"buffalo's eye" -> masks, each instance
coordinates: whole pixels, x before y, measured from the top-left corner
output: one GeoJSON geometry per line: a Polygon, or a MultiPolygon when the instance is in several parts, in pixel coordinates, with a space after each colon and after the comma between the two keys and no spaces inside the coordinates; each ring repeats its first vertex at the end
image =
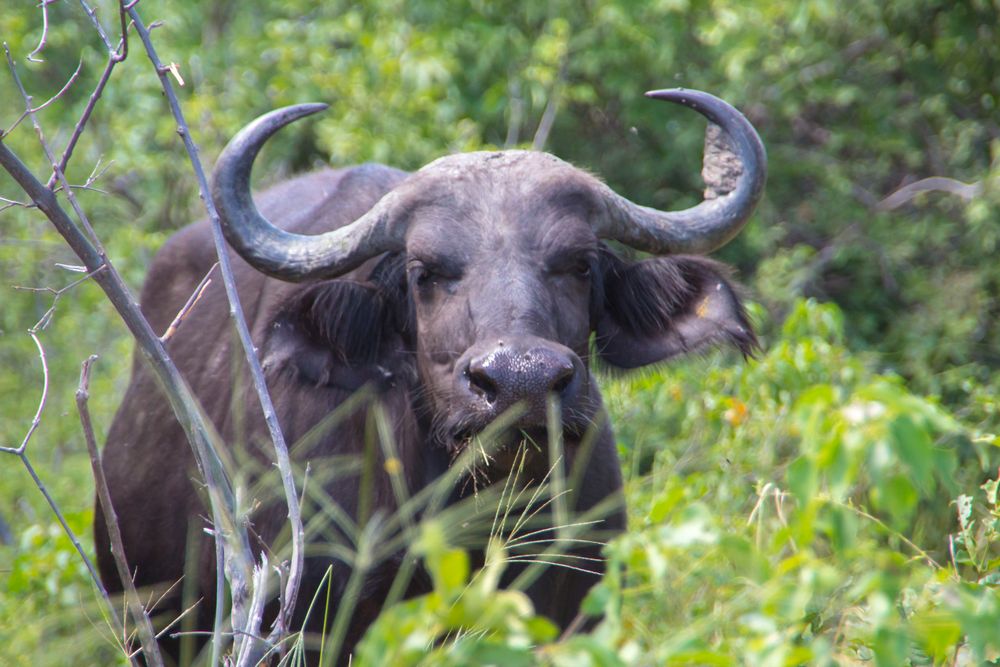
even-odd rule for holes
{"type": "Polygon", "coordinates": [[[592,262],[588,256],[584,256],[573,258],[566,258],[560,261],[551,262],[549,265],[549,271],[552,276],[562,276],[575,278],[581,280],[586,280],[590,278],[592,270],[592,262]]]}
{"type": "Polygon", "coordinates": [[[453,270],[449,270],[438,264],[424,261],[412,260],[409,267],[410,281],[414,285],[419,289],[426,290],[436,287],[453,283],[459,276],[457,271],[453,270]]]}
{"type": "Polygon", "coordinates": [[[414,271],[413,282],[419,287],[425,287],[429,285],[434,281],[435,275],[432,271],[424,267],[420,267],[414,271]]]}

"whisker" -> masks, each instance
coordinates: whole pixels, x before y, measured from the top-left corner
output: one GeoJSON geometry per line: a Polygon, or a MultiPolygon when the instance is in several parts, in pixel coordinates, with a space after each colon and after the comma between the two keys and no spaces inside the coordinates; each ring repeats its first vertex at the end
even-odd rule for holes
{"type": "MultiPolygon", "coordinates": [[[[587,544],[597,546],[605,546],[607,543],[598,541],[579,538],[567,538],[555,537],[555,538],[521,541],[521,539],[513,540],[507,543],[507,546],[511,548],[520,547],[537,544],[550,544],[560,542],[566,542],[576,544],[587,544]]],[[[543,530],[553,530],[550,527],[543,530]]]]}
{"type": "Polygon", "coordinates": [[[595,576],[599,576],[603,573],[563,563],[547,561],[524,559],[516,557],[512,557],[508,559],[510,562],[527,563],[551,566],[563,568],[595,576]]]}

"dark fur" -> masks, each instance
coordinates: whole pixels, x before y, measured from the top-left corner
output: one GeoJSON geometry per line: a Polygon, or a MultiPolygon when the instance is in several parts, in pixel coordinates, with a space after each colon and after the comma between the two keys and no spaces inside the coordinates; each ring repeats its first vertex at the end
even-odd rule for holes
{"type": "MultiPolygon", "coordinates": [[[[701,258],[669,257],[628,264],[598,242],[577,221],[595,213],[584,194],[593,178],[579,171],[538,172],[532,156],[523,159],[538,182],[535,196],[523,195],[524,177],[467,168],[453,192],[429,199],[439,225],[453,225],[456,233],[441,238],[458,246],[442,247],[433,223],[415,224],[412,245],[424,254],[451,252],[439,274],[427,272],[402,253],[375,259],[340,279],[298,286],[268,279],[235,258],[235,272],[241,298],[286,438],[299,465],[310,461],[308,521],[333,502],[348,516],[394,511],[395,501],[378,447],[366,450],[374,429],[369,408],[376,402],[385,407],[410,493],[429,485],[447,469],[461,441],[447,441],[453,433],[480,430],[494,415],[467,407],[446,407],[461,400],[433,364],[455,364],[486,338],[498,336],[544,341],[583,359],[578,402],[564,408],[567,466],[577,513],[620,498],[621,479],[614,441],[586,362],[591,331],[603,360],[617,367],[634,367],[724,341],[747,353],[754,345],[753,332],[722,266],[701,258]],[[524,237],[531,253],[548,253],[539,274],[523,269],[540,263],[509,254],[502,284],[489,283],[492,267],[467,265],[491,239],[524,237]],[[494,236],[492,198],[506,204],[507,237],[494,236]],[[376,472],[369,487],[361,485],[364,465],[376,472]],[[584,427],[594,421],[597,435],[587,440],[584,427]],[[460,297],[466,300],[461,308],[445,307],[460,297]],[[535,220],[551,220],[543,227],[531,227],[535,220]]],[[[214,603],[214,553],[194,461],[185,437],[147,368],[137,360],[128,390],[110,430],[103,461],[137,585],[163,588],[183,578],[187,554],[195,555],[185,583],[201,599],[196,628],[209,630],[214,603]]],[[[246,381],[245,362],[231,332],[224,290],[216,279],[167,347],[216,427],[230,457],[252,482],[251,495],[261,502],[251,518],[256,548],[285,544],[285,513],[274,485],[266,485],[271,456],[257,399],[246,381]]],[[[354,220],[407,176],[396,170],[370,165],[346,170],[317,172],[283,183],[257,197],[262,212],[281,226],[307,234],[335,228],[354,220]]],[[[142,307],[154,328],[162,332],[214,261],[209,227],[202,221],[171,237],[154,261],[142,293],[142,307]]],[[[597,575],[552,568],[527,589],[539,612],[567,627],[597,575]]],[[[311,538],[305,581],[296,620],[298,625],[327,567],[332,567],[332,617],[351,572],[329,545],[350,540],[332,525],[322,525],[311,538]]],[[[366,579],[346,638],[345,656],[378,613],[400,560],[392,557],[377,565],[366,579]]],[[[100,569],[108,588],[120,590],[98,507],[95,532],[100,569]]],[[[595,536],[604,538],[624,529],[624,508],[613,502],[595,536]]],[[[474,550],[483,546],[483,530],[472,527],[451,537],[474,550]]],[[[528,462],[523,475],[539,479],[548,468],[544,453],[528,462]]],[[[166,619],[179,612],[180,594],[168,595],[158,607],[166,619]]],[[[451,503],[472,492],[466,484],[453,490],[451,503]]],[[[323,614],[316,612],[305,629],[318,632],[323,614]]],[[[521,425],[529,436],[539,436],[537,421],[521,425]]],[[[418,575],[408,593],[428,590],[418,575]]],[[[579,549],[579,555],[599,558],[599,548],[579,549]]],[[[176,642],[164,641],[169,654],[178,656],[176,642]]],[[[498,467],[485,476],[491,480],[506,474],[498,467]]]]}

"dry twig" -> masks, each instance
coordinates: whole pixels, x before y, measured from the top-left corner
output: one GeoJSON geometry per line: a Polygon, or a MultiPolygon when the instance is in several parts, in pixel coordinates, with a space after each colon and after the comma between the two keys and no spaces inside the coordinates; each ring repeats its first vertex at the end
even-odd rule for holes
{"type": "Polygon", "coordinates": [[[34,57],[44,49],[47,43],[49,25],[47,8],[49,4],[54,4],[55,0],[41,0],[40,7],[42,11],[43,25],[42,33],[37,46],[32,52],[28,54],[27,59],[33,62],[44,62],[44,59],[34,57]]]}
{"type": "Polygon", "coordinates": [[[906,204],[923,192],[943,192],[955,195],[967,201],[981,195],[984,187],[981,181],[969,184],[947,177],[928,177],[901,187],[877,203],[876,208],[883,211],[892,210],[906,204]]]}
{"type": "Polygon", "coordinates": [[[181,309],[177,314],[164,333],[160,338],[161,343],[166,343],[176,332],[187,316],[203,295],[205,291],[212,282],[210,277],[212,273],[218,265],[216,261],[212,266],[181,309]]]}

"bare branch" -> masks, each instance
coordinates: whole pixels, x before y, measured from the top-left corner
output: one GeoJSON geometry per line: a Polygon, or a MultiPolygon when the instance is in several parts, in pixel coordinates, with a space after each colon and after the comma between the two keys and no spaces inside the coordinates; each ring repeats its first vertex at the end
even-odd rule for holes
{"type": "MultiPolygon", "coordinates": [[[[0,452],[11,454],[17,456],[39,490],[84,563],[94,585],[106,604],[109,613],[116,627],[124,627],[117,614],[108,593],[91,561],[74,532],[67,523],[61,510],[35,470],[26,452],[27,445],[32,435],[39,426],[48,395],[49,376],[45,352],[35,330],[30,330],[29,334],[38,348],[43,368],[43,389],[39,405],[27,434],[18,448],[0,447],[0,452]]],[[[0,149],[5,148],[0,142],[0,149]]]]}
{"type": "MultiPolygon", "coordinates": [[[[74,148],[79,140],[95,107],[111,77],[111,73],[117,64],[124,60],[124,56],[119,57],[116,53],[112,51],[97,83],[80,117],[73,129],[73,134],[71,135],[57,167],[53,170],[46,187],[51,188],[56,182],[56,173],[65,172],[74,148]]],[[[125,43],[124,36],[121,43],[125,43]]]]}
{"type": "Polygon", "coordinates": [[[4,49],[11,75],[24,101],[27,112],[31,120],[40,144],[49,162],[53,167],[58,180],[65,191],[66,196],[90,238],[90,242],[97,247],[103,256],[104,251],[86,216],[72,192],[64,173],[58,169],[52,152],[45,139],[44,134],[31,105],[31,97],[26,91],[19,77],[8,47],[4,42],[4,49]]]}
{"type": "Polygon", "coordinates": [[[555,121],[558,106],[562,96],[562,89],[568,74],[568,57],[564,57],[559,70],[556,80],[553,84],[549,94],[546,106],[533,139],[532,148],[537,151],[543,150],[555,121]]]}
{"type": "MultiPolygon", "coordinates": [[[[201,164],[197,156],[197,149],[192,140],[171,83],[166,77],[163,66],[151,41],[149,31],[133,7],[129,14],[153,66],[159,77],[173,115],[178,123],[178,134],[182,137],[196,175],[201,193],[213,222],[213,232],[231,312],[246,350],[252,373],[256,379],[255,371],[259,372],[259,364],[253,351],[252,341],[248,346],[249,334],[239,303],[225,246],[214,207],[201,164]]],[[[222,550],[222,543],[217,540],[216,554],[217,570],[223,568],[230,585],[232,610],[231,619],[234,630],[242,630],[255,635],[256,628],[247,628],[248,613],[247,607],[254,562],[245,530],[239,527],[240,541],[227,540],[228,550],[222,550]]],[[[216,623],[215,633],[218,638],[223,596],[217,594],[216,623]]],[[[217,640],[213,642],[213,660],[217,660],[221,642],[217,640]]],[[[261,399],[263,406],[271,405],[265,386],[261,399]]],[[[235,648],[238,654],[242,642],[237,639],[235,648]]],[[[234,522],[238,521],[235,514],[231,517],[234,522]]]]}
{"type": "MultiPolygon", "coordinates": [[[[124,57],[126,32],[123,4],[120,12],[123,30],[122,55],[112,55],[60,163],[55,161],[34,112],[30,97],[20,80],[8,48],[4,46],[11,75],[25,103],[26,114],[30,117],[42,148],[54,171],[48,187],[42,185],[8,146],[0,141],[0,163],[49,219],[96,279],[136,340],[137,347],[149,363],[191,445],[208,490],[219,557],[219,572],[236,573],[230,576],[235,599],[245,597],[247,588],[240,568],[229,565],[253,561],[245,530],[237,518],[236,501],[228,476],[212,440],[212,430],[179,373],[139,310],[135,300],[108,259],[84,212],[75,198],[63,170],[90,114],[110,76],[114,63],[124,57]],[[77,215],[81,228],[65,214],[51,188],[58,183],[77,215]]],[[[78,545],[62,518],[60,513],[22,451],[20,457],[73,540],[78,545]]],[[[85,554],[77,546],[96,584],[106,598],[106,592],[85,554]]],[[[95,23],[100,28],[93,11],[81,2],[95,23]]],[[[51,311],[40,323],[43,327],[51,315],[51,311]]],[[[116,623],[121,626],[112,608],[116,623]]]]}
{"type": "Polygon", "coordinates": [[[946,177],[930,177],[913,182],[898,189],[877,203],[876,208],[885,211],[897,208],[909,202],[921,193],[937,191],[955,195],[967,201],[974,199],[983,193],[983,182],[979,181],[971,184],[946,177]]]}
{"type": "Polygon", "coordinates": [[[53,4],[56,0],[41,0],[40,6],[42,11],[43,21],[43,28],[41,37],[37,46],[27,57],[28,60],[34,62],[44,62],[44,59],[34,57],[43,50],[47,43],[48,31],[49,26],[47,9],[49,4],[53,4]]]}
{"type": "Polygon", "coordinates": [[[45,102],[38,106],[27,109],[21,113],[21,114],[7,130],[3,132],[1,136],[5,136],[11,134],[16,127],[30,114],[43,110],[63,95],[79,77],[83,63],[83,59],[81,58],[76,69],[64,85],[58,92],[45,102]]]}
{"type": "Polygon", "coordinates": [[[55,183],[58,172],[64,172],[77,143],[89,119],[109,80],[114,67],[120,62],[124,61],[127,56],[127,26],[124,10],[120,10],[122,35],[119,44],[118,51],[113,47],[96,16],[93,10],[84,1],[80,0],[82,6],[95,25],[109,53],[107,62],[99,80],[79,120],[74,127],[71,137],[56,168],[47,183],[47,187],[51,189],[55,183]]]}
{"type": "Polygon", "coordinates": [[[160,338],[161,343],[166,343],[175,333],[189,313],[201,298],[206,289],[211,283],[210,277],[212,273],[218,265],[216,261],[212,266],[181,309],[167,328],[165,332],[160,338]]]}
{"type": "Polygon", "coordinates": [[[517,77],[512,75],[510,81],[508,82],[509,108],[508,128],[504,144],[505,149],[515,148],[519,140],[520,127],[523,119],[524,106],[525,106],[521,93],[521,86],[520,81],[517,77]]]}
{"type": "MultiPolygon", "coordinates": [[[[165,67],[157,55],[149,35],[136,10],[132,8],[129,13],[159,78],[191,161],[212,227],[214,241],[233,320],[244,348],[254,387],[259,398],[275,451],[276,461],[282,481],[292,536],[292,560],[281,609],[275,621],[271,639],[280,640],[287,631],[298,595],[302,573],[304,533],[294,479],[287,448],[242,309],[232,272],[227,247],[205,174],[198,156],[198,150],[192,138],[165,67]]],[[[256,629],[244,626],[247,619],[244,600],[238,600],[238,592],[233,581],[234,629],[245,631],[248,638],[256,634],[256,629]]],[[[245,570],[241,574],[245,583],[249,578],[247,568],[252,568],[254,562],[245,560],[239,565],[245,570]]]]}
{"type": "MultiPolygon", "coordinates": [[[[46,405],[49,387],[49,373],[45,351],[40,341],[34,328],[28,331],[37,348],[42,367],[43,384],[38,406],[35,414],[25,436],[19,446],[15,448],[7,447],[0,447],[0,452],[23,456],[29,441],[41,422],[41,416],[46,405]]],[[[44,315],[43,320],[47,318],[44,315]]]]}
{"type": "Polygon", "coordinates": [[[37,334],[48,325],[54,313],[59,298],[69,290],[89,279],[96,272],[92,272],[87,275],[58,290],[49,287],[37,288],[29,288],[14,286],[15,290],[39,292],[43,291],[52,293],[54,297],[51,305],[31,329],[27,332],[34,342],[38,350],[43,372],[43,386],[40,401],[34,417],[28,431],[19,447],[15,448],[5,447],[0,447],[0,452],[10,453],[22,456],[31,437],[40,424],[47,398],[49,386],[49,373],[45,351],[37,334]]]}
{"type": "Polygon", "coordinates": [[[31,208],[34,206],[31,204],[15,200],[9,199],[4,197],[0,197],[0,212],[14,207],[31,208]]]}
{"type": "Polygon", "coordinates": [[[42,494],[86,567],[93,583],[108,606],[109,611],[115,624],[121,626],[122,624],[110,601],[110,597],[99,577],[93,564],[83,548],[79,540],[67,523],[60,509],[37,474],[26,454],[22,453],[19,457],[32,478],[36,486],[42,494]]]}
{"type": "Polygon", "coordinates": [[[163,661],[148,614],[142,605],[130,573],[118,524],[97,446],[88,405],[90,369],[97,356],[92,354],[82,364],[80,379],[76,395],[76,401],[94,476],[98,498],[102,509],[110,543],[111,551],[120,578],[124,588],[126,603],[135,624],[146,662],[154,667],[163,667],[163,661]]]}
{"type": "MultiPolygon", "coordinates": [[[[106,294],[135,339],[139,350],[153,371],[193,449],[197,463],[206,483],[219,546],[224,540],[236,549],[246,553],[250,551],[245,532],[236,519],[236,502],[228,476],[212,441],[211,428],[205,421],[202,412],[179,372],[139,309],[134,298],[115,268],[60,207],[53,193],[37,180],[5,143],[0,142],[0,163],[49,219],[83,263],[92,273],[94,279],[106,294]]],[[[31,465],[22,457],[27,467],[31,465]]]]}
{"type": "Polygon", "coordinates": [[[80,4],[90,19],[101,38],[105,46],[109,52],[113,52],[115,50],[106,32],[97,17],[95,10],[88,5],[84,0],[80,0],[80,4]]]}
{"type": "Polygon", "coordinates": [[[40,111],[44,109],[57,100],[66,92],[79,77],[82,70],[83,61],[82,56],[77,67],[73,73],[61,89],[47,101],[40,105],[31,109],[32,113],[40,111]]]}

